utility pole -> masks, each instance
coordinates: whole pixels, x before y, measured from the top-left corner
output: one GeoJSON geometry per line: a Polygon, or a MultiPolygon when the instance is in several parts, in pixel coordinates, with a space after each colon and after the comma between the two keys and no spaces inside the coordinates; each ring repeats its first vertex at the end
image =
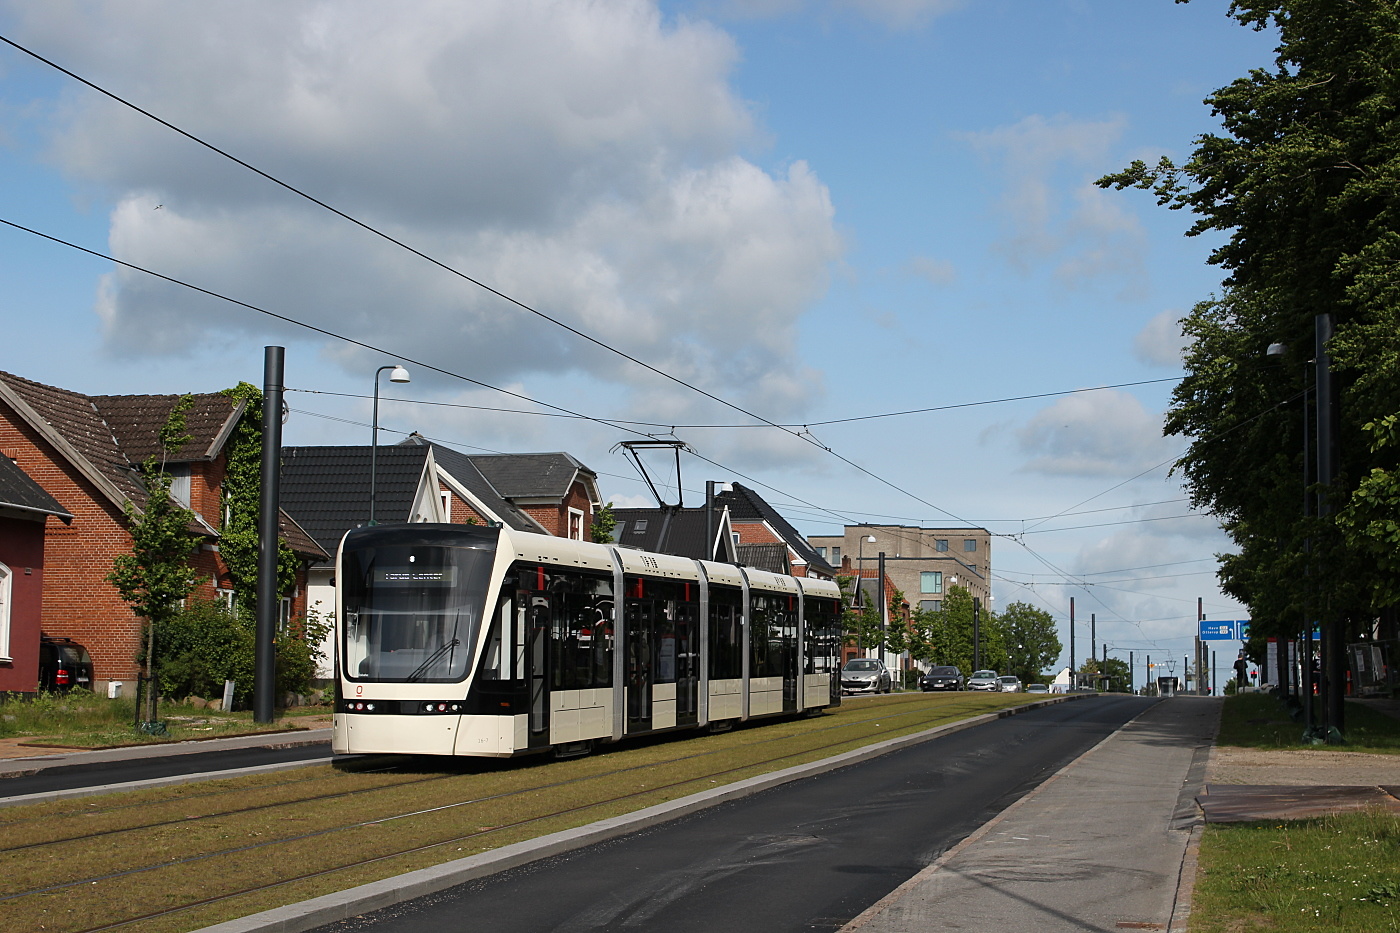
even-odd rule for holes
{"type": "Polygon", "coordinates": [[[974,670],[981,669],[980,648],[980,598],[974,596],[973,601],[973,628],[974,650],[974,670]]]}
{"type": "Polygon", "coordinates": [[[261,484],[258,532],[259,544],[257,567],[255,637],[254,717],[257,723],[271,723],[274,718],[275,692],[275,653],[274,640],[280,607],[277,580],[280,500],[280,460],[284,367],[284,347],[266,346],[265,353],[262,419],[261,484]]]}
{"type": "MultiPolygon", "coordinates": [[[[1332,520],[1331,488],[1337,467],[1337,436],[1338,414],[1327,345],[1333,335],[1334,322],[1331,313],[1315,315],[1315,332],[1318,510],[1317,515],[1328,523],[1332,520]]],[[[1331,603],[1329,586],[1320,591],[1319,607],[1323,642],[1325,724],[1330,742],[1332,728],[1340,734],[1345,730],[1344,701],[1344,623],[1331,603]]],[[[1338,568],[1325,568],[1335,576],[1338,568]]],[[[1329,575],[1323,572],[1318,579],[1327,580],[1329,575]]]]}
{"type": "Polygon", "coordinates": [[[1075,604],[1074,597],[1070,597],[1069,626],[1070,656],[1070,680],[1069,689],[1072,691],[1077,685],[1077,678],[1075,666],[1075,604]]]}

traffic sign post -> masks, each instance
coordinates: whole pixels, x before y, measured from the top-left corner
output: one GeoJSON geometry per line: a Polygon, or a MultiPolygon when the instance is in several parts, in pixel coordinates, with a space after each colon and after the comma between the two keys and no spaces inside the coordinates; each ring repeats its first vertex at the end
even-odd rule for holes
{"type": "Polygon", "coordinates": [[[1201,640],[1232,640],[1243,641],[1247,640],[1250,620],[1200,620],[1199,625],[1199,636],[1201,640]]]}

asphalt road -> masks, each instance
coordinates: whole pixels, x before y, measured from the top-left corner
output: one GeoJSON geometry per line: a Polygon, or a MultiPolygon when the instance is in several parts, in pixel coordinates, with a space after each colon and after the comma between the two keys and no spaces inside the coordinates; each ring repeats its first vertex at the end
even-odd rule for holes
{"type": "Polygon", "coordinates": [[[1006,807],[1154,702],[1140,697],[1106,695],[1028,712],[774,789],[612,841],[513,869],[427,897],[322,928],[320,933],[452,933],[468,929],[507,933],[660,930],[670,933],[761,930],[765,933],[836,930],[1006,807]]]}

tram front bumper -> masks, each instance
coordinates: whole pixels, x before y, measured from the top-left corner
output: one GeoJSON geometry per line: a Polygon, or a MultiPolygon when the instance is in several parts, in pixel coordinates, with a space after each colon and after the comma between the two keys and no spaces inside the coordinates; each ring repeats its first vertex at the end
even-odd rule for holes
{"type": "Polygon", "coordinates": [[[380,754],[453,755],[462,716],[421,716],[394,714],[336,713],[333,719],[332,747],[334,752],[344,754],[380,754]]]}

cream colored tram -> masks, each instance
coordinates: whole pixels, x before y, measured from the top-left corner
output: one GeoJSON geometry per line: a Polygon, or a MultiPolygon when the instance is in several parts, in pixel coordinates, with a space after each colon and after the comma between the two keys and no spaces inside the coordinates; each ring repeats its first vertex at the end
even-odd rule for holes
{"type": "Polygon", "coordinates": [[[677,729],[725,728],[743,720],[816,711],[839,704],[840,595],[835,583],[593,543],[472,525],[396,524],[355,529],[344,536],[337,559],[337,695],[332,744],[335,752],[507,757],[549,750],[562,754],[584,754],[597,743],[677,729]]]}

